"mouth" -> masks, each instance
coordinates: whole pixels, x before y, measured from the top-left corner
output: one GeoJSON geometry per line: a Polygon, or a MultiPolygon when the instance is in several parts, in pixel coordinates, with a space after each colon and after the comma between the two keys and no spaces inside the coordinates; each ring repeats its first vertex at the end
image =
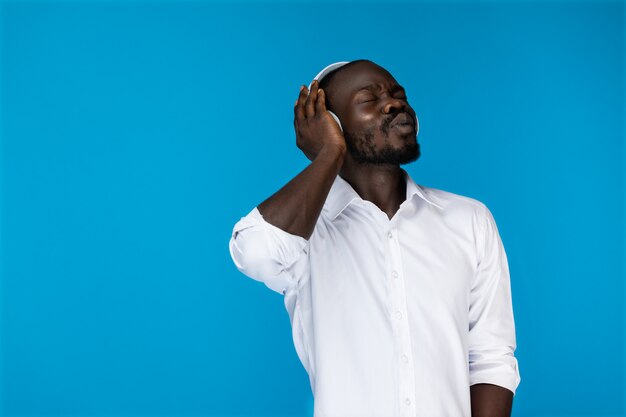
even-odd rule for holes
{"type": "Polygon", "coordinates": [[[396,127],[397,128],[402,128],[402,127],[406,129],[409,127],[415,129],[415,124],[413,118],[407,113],[400,113],[393,119],[392,120],[389,126],[392,128],[396,127]]]}
{"type": "Polygon", "coordinates": [[[390,128],[399,132],[409,133],[413,133],[416,131],[414,125],[410,123],[396,123],[390,128]]]}

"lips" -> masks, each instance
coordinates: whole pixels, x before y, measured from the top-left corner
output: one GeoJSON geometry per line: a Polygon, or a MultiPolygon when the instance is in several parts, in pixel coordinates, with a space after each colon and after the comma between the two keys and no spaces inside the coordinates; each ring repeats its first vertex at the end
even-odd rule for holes
{"type": "Polygon", "coordinates": [[[415,124],[413,118],[407,113],[400,113],[393,119],[392,120],[389,126],[392,127],[396,125],[410,125],[414,127],[415,124]]]}

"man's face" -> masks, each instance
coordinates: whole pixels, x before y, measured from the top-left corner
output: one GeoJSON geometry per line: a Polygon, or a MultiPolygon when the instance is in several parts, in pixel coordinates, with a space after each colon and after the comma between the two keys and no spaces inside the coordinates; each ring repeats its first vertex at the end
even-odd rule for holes
{"type": "Polygon", "coordinates": [[[332,81],[334,109],[341,121],[348,149],[355,161],[363,163],[399,165],[418,160],[420,152],[416,129],[417,123],[415,112],[409,104],[404,90],[384,68],[369,62],[361,62],[337,74],[332,81]]]}

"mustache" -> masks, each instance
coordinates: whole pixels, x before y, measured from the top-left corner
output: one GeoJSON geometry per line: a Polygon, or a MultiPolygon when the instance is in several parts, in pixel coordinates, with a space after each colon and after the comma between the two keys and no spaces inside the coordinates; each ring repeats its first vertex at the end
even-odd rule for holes
{"type": "Polygon", "coordinates": [[[416,126],[416,122],[415,118],[411,113],[407,112],[400,112],[402,113],[397,113],[392,115],[388,118],[383,121],[382,126],[382,130],[386,132],[387,130],[388,132],[391,123],[395,118],[402,114],[406,114],[412,121],[414,126],[416,126]]]}

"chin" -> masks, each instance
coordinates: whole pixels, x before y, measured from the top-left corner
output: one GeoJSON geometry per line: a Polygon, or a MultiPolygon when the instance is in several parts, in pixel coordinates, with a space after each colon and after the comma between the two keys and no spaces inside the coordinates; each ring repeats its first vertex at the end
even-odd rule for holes
{"type": "Polygon", "coordinates": [[[411,133],[403,134],[394,133],[390,132],[386,139],[387,142],[393,146],[399,149],[403,149],[409,147],[413,147],[418,145],[417,136],[415,132],[411,133]]]}
{"type": "Polygon", "coordinates": [[[419,142],[418,144],[415,140],[415,146],[405,147],[405,152],[400,159],[399,163],[402,164],[400,165],[405,164],[416,161],[421,155],[419,142]]]}

